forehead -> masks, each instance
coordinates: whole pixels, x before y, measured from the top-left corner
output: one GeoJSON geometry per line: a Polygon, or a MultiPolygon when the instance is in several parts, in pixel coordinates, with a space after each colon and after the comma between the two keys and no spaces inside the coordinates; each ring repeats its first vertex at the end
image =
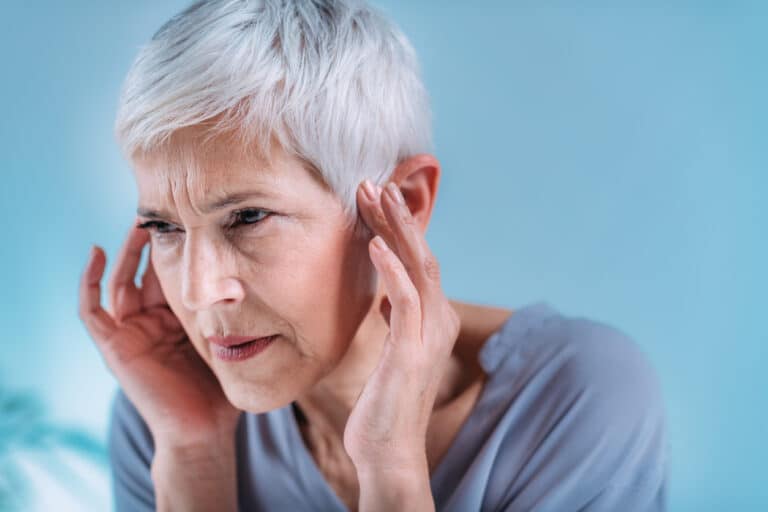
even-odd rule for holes
{"type": "Polygon", "coordinates": [[[136,162],[134,166],[139,195],[138,214],[150,218],[175,218],[173,211],[179,201],[183,203],[190,202],[200,214],[206,215],[240,203],[248,198],[269,199],[278,199],[282,196],[280,182],[286,182],[285,176],[280,180],[274,179],[277,173],[275,169],[260,162],[241,162],[231,158],[210,160],[154,158],[136,162]]]}
{"type": "Polygon", "coordinates": [[[246,188],[256,188],[279,192],[308,186],[312,178],[304,161],[288,153],[274,140],[267,145],[246,144],[241,137],[228,133],[211,136],[200,127],[187,127],[175,132],[162,147],[148,153],[136,154],[131,158],[141,200],[165,201],[173,199],[174,194],[184,193],[192,199],[200,200],[225,193],[237,193],[246,188]]]}
{"type": "Polygon", "coordinates": [[[280,173],[285,177],[286,172],[294,163],[274,143],[268,153],[254,147],[245,145],[230,135],[222,135],[209,139],[198,127],[187,127],[173,134],[163,146],[148,153],[136,155],[132,158],[138,184],[149,183],[154,187],[183,182],[189,185],[204,187],[224,183],[237,184],[241,182],[253,182],[275,180],[280,173]]]}
{"type": "Polygon", "coordinates": [[[286,152],[275,141],[270,144],[268,153],[252,147],[246,147],[233,137],[220,137],[202,141],[198,134],[188,132],[175,135],[161,150],[134,156],[132,161],[139,192],[139,213],[156,212],[170,213],[178,201],[191,201],[202,214],[236,203],[246,197],[255,197],[279,200],[284,207],[286,201],[321,202],[325,195],[333,196],[329,189],[303,160],[286,152]]]}

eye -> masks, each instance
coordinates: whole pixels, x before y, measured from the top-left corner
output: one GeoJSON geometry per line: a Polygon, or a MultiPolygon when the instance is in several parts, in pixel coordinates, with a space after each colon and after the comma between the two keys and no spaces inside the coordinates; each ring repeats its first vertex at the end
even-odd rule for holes
{"type": "MultiPolygon", "coordinates": [[[[227,227],[231,229],[243,226],[250,226],[261,222],[273,213],[260,209],[250,208],[233,212],[232,218],[227,227]]],[[[149,221],[138,225],[137,228],[147,229],[160,235],[168,235],[178,231],[170,224],[160,221],[149,221]]]]}
{"type": "Polygon", "coordinates": [[[167,231],[171,224],[159,221],[149,221],[138,225],[137,227],[142,229],[146,229],[150,231],[156,232],[160,234],[167,234],[173,231],[167,231]]]}
{"type": "Polygon", "coordinates": [[[234,221],[229,225],[232,228],[242,225],[251,225],[259,223],[271,215],[270,212],[260,209],[246,209],[234,212],[233,215],[234,221]]]}

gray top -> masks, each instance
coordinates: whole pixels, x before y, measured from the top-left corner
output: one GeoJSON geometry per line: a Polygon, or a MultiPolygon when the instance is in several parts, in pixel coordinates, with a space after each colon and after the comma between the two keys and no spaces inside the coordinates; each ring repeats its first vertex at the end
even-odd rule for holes
{"type": "MultiPolygon", "coordinates": [[[[565,316],[543,301],[518,308],[481,348],[478,359],[489,378],[468,418],[430,478],[437,511],[666,511],[668,468],[665,409],[657,375],[633,340],[618,329],[590,319],[565,316]]],[[[348,510],[324,479],[304,443],[291,405],[262,414],[242,413],[236,436],[238,488],[240,511],[344,511],[348,510]]],[[[113,399],[109,430],[109,443],[116,511],[154,511],[154,492],[149,470],[155,447],[146,425],[120,388],[113,399]]]]}

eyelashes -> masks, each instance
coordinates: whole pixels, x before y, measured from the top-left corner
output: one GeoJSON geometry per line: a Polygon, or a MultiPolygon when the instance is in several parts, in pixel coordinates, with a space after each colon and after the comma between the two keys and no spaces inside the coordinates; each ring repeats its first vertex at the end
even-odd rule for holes
{"type": "Polygon", "coordinates": [[[169,224],[163,222],[157,221],[149,221],[137,225],[138,228],[145,229],[151,232],[155,232],[161,234],[166,234],[170,232],[164,230],[169,224]]]}
{"type": "MultiPolygon", "coordinates": [[[[227,229],[236,229],[242,227],[252,227],[261,223],[267,218],[274,214],[266,210],[250,208],[233,212],[232,219],[227,225],[227,229]]],[[[162,221],[153,220],[138,224],[137,228],[146,229],[158,235],[168,235],[182,231],[175,230],[173,225],[162,221]]]]}
{"type": "Polygon", "coordinates": [[[231,228],[235,228],[239,226],[248,226],[258,224],[262,222],[267,218],[272,215],[272,213],[262,209],[256,209],[251,208],[233,212],[234,221],[228,226],[231,228]],[[258,215],[253,215],[260,213],[265,214],[260,219],[258,215]],[[253,220],[255,216],[257,220],[253,220]]]}

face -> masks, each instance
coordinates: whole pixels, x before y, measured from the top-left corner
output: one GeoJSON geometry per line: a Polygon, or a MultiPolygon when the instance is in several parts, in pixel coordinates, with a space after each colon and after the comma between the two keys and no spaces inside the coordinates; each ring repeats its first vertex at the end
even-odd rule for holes
{"type": "Polygon", "coordinates": [[[185,329],[194,348],[215,373],[231,403],[242,410],[262,412],[284,406],[311,387],[334,368],[345,353],[360,324],[371,308],[376,291],[375,268],[368,257],[367,238],[356,237],[337,197],[306,169],[302,162],[273,145],[270,161],[233,150],[224,138],[203,149],[192,140],[179,137],[172,144],[173,151],[162,155],[137,157],[133,161],[139,196],[140,222],[156,221],[151,230],[151,260],[169,305],[185,329]],[[264,351],[237,363],[216,358],[206,337],[214,335],[271,336],[279,335],[264,351]],[[207,207],[232,194],[255,193],[216,210],[207,207]]]}

